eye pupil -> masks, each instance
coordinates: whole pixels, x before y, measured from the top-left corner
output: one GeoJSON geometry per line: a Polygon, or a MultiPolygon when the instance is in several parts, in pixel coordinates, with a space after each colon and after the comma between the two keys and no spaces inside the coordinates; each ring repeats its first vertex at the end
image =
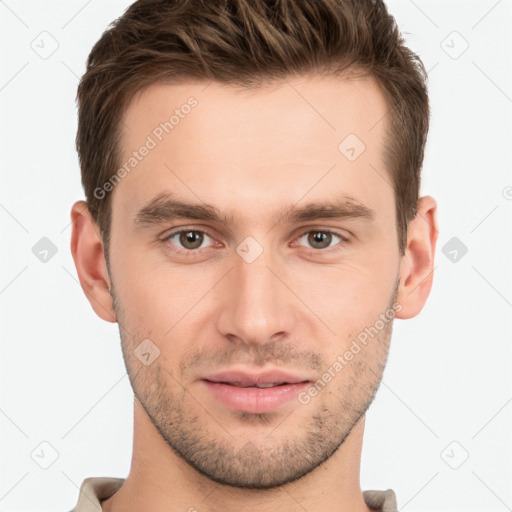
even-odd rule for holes
{"type": "Polygon", "coordinates": [[[308,241],[314,248],[319,249],[325,248],[329,246],[331,242],[332,234],[325,232],[311,232],[308,237],[308,241]]]}
{"type": "Polygon", "coordinates": [[[197,248],[201,246],[203,241],[203,234],[199,232],[195,231],[190,231],[186,232],[182,232],[180,235],[180,243],[185,247],[192,250],[197,248]]]}

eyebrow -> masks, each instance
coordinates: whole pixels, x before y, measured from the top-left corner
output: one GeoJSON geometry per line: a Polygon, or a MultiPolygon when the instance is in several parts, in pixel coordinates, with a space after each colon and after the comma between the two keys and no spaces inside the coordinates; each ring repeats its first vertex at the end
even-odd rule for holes
{"type": "MultiPolygon", "coordinates": [[[[213,205],[202,203],[190,203],[176,199],[166,192],[157,196],[135,214],[135,224],[140,227],[168,222],[173,220],[190,219],[214,222],[228,226],[233,224],[233,216],[221,212],[213,205]]],[[[360,218],[372,221],[375,217],[375,212],[370,208],[350,197],[343,197],[338,200],[315,202],[309,203],[299,207],[292,205],[281,210],[281,215],[277,215],[276,223],[285,221],[293,223],[324,219],[353,219],[360,218]]]]}

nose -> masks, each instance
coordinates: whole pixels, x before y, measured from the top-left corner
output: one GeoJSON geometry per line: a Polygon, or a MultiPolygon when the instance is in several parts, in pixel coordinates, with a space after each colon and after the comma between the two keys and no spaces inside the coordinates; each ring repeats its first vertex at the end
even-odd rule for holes
{"type": "Polygon", "coordinates": [[[217,321],[217,328],[220,333],[231,341],[251,345],[276,341],[281,337],[289,337],[298,322],[294,305],[294,295],[286,286],[286,272],[280,271],[265,252],[251,264],[236,255],[234,259],[234,267],[224,279],[222,288],[218,290],[219,294],[220,305],[217,321]]]}

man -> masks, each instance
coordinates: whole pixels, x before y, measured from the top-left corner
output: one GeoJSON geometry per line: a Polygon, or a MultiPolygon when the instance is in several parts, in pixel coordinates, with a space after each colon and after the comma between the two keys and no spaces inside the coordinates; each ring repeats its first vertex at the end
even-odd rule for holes
{"type": "Polygon", "coordinates": [[[92,51],[78,91],[79,117],[77,145],[87,201],[73,204],[71,248],[81,285],[95,312],[105,321],[119,323],[123,356],[135,396],[133,458],[128,478],[97,477],[85,479],[75,512],[259,511],[358,512],[372,510],[397,511],[394,491],[360,491],[359,472],[365,414],[376,393],[386,362],[394,318],[412,318],[422,310],[431,288],[437,228],[436,203],[430,196],[419,197],[420,175],[429,120],[426,74],[419,58],[406,48],[394,21],[381,1],[362,0],[207,0],[139,0],[105,32],[92,51]]]}

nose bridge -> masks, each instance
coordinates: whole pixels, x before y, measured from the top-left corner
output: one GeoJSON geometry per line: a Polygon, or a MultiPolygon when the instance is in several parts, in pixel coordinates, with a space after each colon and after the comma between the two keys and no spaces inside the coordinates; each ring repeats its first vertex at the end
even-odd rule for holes
{"type": "Polygon", "coordinates": [[[281,281],[275,275],[275,260],[268,251],[261,252],[255,259],[245,258],[243,252],[244,246],[242,242],[237,250],[238,254],[234,258],[234,268],[229,274],[222,292],[225,296],[221,300],[218,329],[224,336],[235,337],[246,343],[265,343],[278,334],[289,334],[295,320],[292,308],[291,295],[281,281]]]}

